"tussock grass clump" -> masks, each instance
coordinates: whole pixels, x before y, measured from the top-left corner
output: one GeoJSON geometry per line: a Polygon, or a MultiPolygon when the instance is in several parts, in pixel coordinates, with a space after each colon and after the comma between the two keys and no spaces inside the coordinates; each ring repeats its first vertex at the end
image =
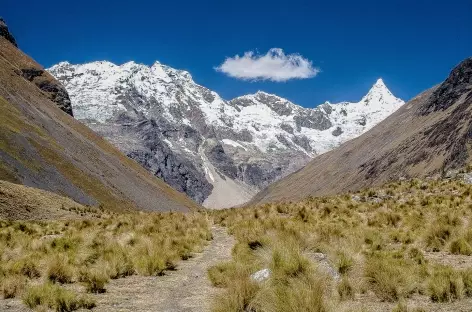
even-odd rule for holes
{"type": "Polygon", "coordinates": [[[231,261],[232,262],[224,262],[213,266],[208,269],[208,275],[211,282],[213,286],[218,287],[228,287],[232,280],[234,273],[237,269],[235,263],[231,261]]]}
{"type": "Polygon", "coordinates": [[[291,278],[284,283],[277,282],[270,287],[263,288],[257,295],[249,307],[256,311],[261,311],[265,312],[276,311],[296,311],[319,312],[325,312],[332,311],[325,295],[329,288],[327,279],[322,276],[304,275],[297,278],[291,278]]]}
{"type": "Polygon", "coordinates": [[[348,278],[344,277],[339,283],[337,286],[337,290],[341,300],[350,300],[354,299],[355,293],[354,289],[350,282],[348,278]]]}
{"type": "Polygon", "coordinates": [[[304,256],[302,252],[298,246],[290,245],[286,245],[284,244],[275,246],[272,252],[272,258],[269,267],[272,273],[274,280],[282,282],[287,281],[287,279],[294,278],[305,275],[310,275],[314,274],[313,264],[304,256]]]}
{"type": "Polygon", "coordinates": [[[242,312],[250,310],[249,306],[256,296],[259,290],[259,285],[248,277],[241,274],[236,274],[225,292],[217,296],[212,306],[212,311],[217,312],[240,311],[242,312]]]}
{"type": "Polygon", "coordinates": [[[103,256],[103,261],[107,267],[109,278],[114,279],[121,278],[135,274],[136,270],[131,260],[131,256],[126,253],[121,246],[115,246],[108,250],[103,256]]]}
{"type": "Polygon", "coordinates": [[[47,277],[51,282],[58,283],[62,284],[71,283],[74,275],[73,269],[69,263],[68,258],[64,257],[57,256],[50,260],[48,267],[47,273],[47,277]]]}
{"type": "Polygon", "coordinates": [[[427,248],[433,251],[441,251],[446,244],[453,235],[453,231],[452,227],[446,224],[434,224],[429,231],[426,236],[425,241],[427,248]]]}
{"type": "Polygon", "coordinates": [[[21,293],[24,289],[26,285],[26,279],[22,276],[17,276],[14,275],[4,278],[0,281],[1,290],[3,299],[7,299],[14,298],[21,294],[21,293]]]}
{"type": "Polygon", "coordinates": [[[29,287],[26,291],[23,297],[23,301],[28,308],[34,309],[41,307],[51,309],[60,312],[74,311],[80,309],[91,309],[96,306],[94,301],[87,297],[79,296],[74,293],[56,285],[49,283],[47,283],[42,285],[29,287]]]}
{"type": "Polygon", "coordinates": [[[80,280],[84,283],[86,287],[86,291],[90,293],[103,293],[106,291],[105,286],[109,279],[109,274],[102,268],[97,267],[92,269],[82,271],[81,273],[80,280]]]}
{"type": "Polygon", "coordinates": [[[153,276],[162,275],[166,268],[167,268],[165,259],[162,255],[156,252],[152,252],[147,254],[144,254],[140,257],[136,259],[135,264],[136,270],[140,275],[149,276],[153,276]]]}
{"type": "Polygon", "coordinates": [[[405,297],[414,289],[414,282],[411,278],[411,267],[401,259],[393,259],[385,255],[376,255],[367,259],[365,266],[365,275],[373,291],[380,299],[393,302],[405,297]]]}
{"type": "Polygon", "coordinates": [[[472,255],[472,248],[470,244],[463,238],[459,238],[459,239],[452,241],[450,245],[450,251],[452,254],[461,255],[465,255],[469,256],[472,255]]]}
{"type": "Polygon", "coordinates": [[[427,262],[422,251],[415,247],[409,250],[407,256],[412,260],[418,264],[420,265],[422,264],[426,264],[427,262]]]}
{"type": "Polygon", "coordinates": [[[432,301],[437,302],[450,302],[455,300],[460,299],[464,296],[465,290],[464,281],[463,283],[462,275],[458,272],[449,267],[440,267],[435,269],[433,274],[429,281],[428,288],[430,295],[432,301]]]}
{"type": "Polygon", "coordinates": [[[468,269],[461,272],[462,278],[464,285],[464,294],[468,297],[472,297],[472,269],[468,269]]]}
{"type": "Polygon", "coordinates": [[[354,262],[352,258],[350,256],[343,252],[341,252],[338,257],[336,265],[338,272],[343,275],[347,274],[352,268],[354,264],[353,262],[354,262]]]}
{"type": "Polygon", "coordinates": [[[30,258],[29,257],[16,261],[12,264],[11,271],[14,274],[20,274],[27,277],[31,279],[38,278],[42,275],[41,274],[40,270],[35,262],[30,258]]]}

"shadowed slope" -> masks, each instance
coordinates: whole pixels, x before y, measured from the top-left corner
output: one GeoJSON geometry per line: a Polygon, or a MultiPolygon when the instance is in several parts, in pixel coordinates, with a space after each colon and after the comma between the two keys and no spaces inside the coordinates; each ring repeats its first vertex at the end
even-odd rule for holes
{"type": "Polygon", "coordinates": [[[332,194],[355,190],[374,185],[379,185],[390,180],[396,180],[402,177],[425,177],[435,175],[441,175],[450,170],[462,168],[470,162],[470,148],[472,128],[472,58],[469,58],[454,68],[447,80],[440,85],[422,93],[410,101],[385,120],[363,135],[346,143],[332,151],[317,157],[304,168],[268,187],[253,198],[250,204],[255,204],[273,201],[298,200],[308,196],[332,194]]]}

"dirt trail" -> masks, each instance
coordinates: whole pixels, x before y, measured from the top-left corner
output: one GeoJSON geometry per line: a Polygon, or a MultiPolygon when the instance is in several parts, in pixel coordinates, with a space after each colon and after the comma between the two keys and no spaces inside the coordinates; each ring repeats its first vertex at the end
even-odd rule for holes
{"type": "Polygon", "coordinates": [[[128,278],[113,280],[106,286],[107,292],[96,296],[97,306],[93,311],[153,311],[172,312],[209,311],[213,297],[221,290],[213,287],[207,277],[207,270],[212,264],[231,259],[231,250],[234,244],[234,239],[226,233],[226,228],[212,227],[213,239],[203,252],[188,260],[180,262],[177,271],[167,272],[165,276],[157,277],[150,277],[132,276],[128,278]]]}

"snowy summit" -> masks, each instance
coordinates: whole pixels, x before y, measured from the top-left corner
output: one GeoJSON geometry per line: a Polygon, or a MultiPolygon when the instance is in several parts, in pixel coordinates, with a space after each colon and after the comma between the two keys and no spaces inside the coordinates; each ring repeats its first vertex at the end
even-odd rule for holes
{"type": "Polygon", "coordinates": [[[102,61],[79,65],[62,62],[47,70],[63,83],[70,95],[75,117],[87,124],[145,167],[175,188],[186,193],[193,198],[209,207],[220,208],[244,203],[256,192],[274,181],[298,169],[315,156],[330,150],[370,129],[405,103],[389,91],[382,79],[378,80],[359,102],[324,103],[312,109],[304,108],[278,96],[260,91],[255,94],[246,95],[227,101],[216,93],[194,82],[189,72],[171,68],[158,62],[150,66],[129,62],[122,65],[102,61]]]}

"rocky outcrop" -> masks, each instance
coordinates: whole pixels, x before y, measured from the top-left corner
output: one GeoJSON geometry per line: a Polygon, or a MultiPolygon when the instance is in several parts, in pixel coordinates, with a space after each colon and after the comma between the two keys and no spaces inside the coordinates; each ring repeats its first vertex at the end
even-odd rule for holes
{"type": "Polygon", "coordinates": [[[0,37],[3,37],[11,43],[16,47],[18,47],[15,39],[13,36],[10,32],[3,18],[0,18],[0,37]]]}
{"type": "Polygon", "coordinates": [[[449,76],[433,93],[429,101],[418,110],[419,114],[424,115],[441,110],[445,110],[459,100],[459,98],[470,91],[472,87],[472,57],[465,60],[452,70],[449,76]]]}
{"type": "MultiPolygon", "coordinates": [[[[49,99],[56,103],[58,107],[69,115],[73,116],[72,108],[70,99],[66,89],[45,70],[37,66],[31,66],[31,64],[25,63],[26,67],[22,67],[18,63],[20,69],[14,71],[19,75],[30,82],[34,83],[38,88],[42,90],[49,99]]],[[[14,38],[10,32],[4,20],[0,17],[0,36],[7,40],[17,48],[18,47],[14,38]]]]}
{"type": "Polygon", "coordinates": [[[153,120],[148,121],[146,120],[133,124],[128,124],[126,130],[137,134],[143,145],[139,148],[130,151],[127,155],[138,162],[156,176],[162,179],[177,190],[185,193],[201,204],[211,193],[213,187],[206,179],[204,173],[198,170],[195,165],[188,159],[177,153],[173,153],[169,143],[166,143],[166,134],[169,138],[169,131],[163,129],[153,120]]]}
{"type": "Polygon", "coordinates": [[[47,95],[49,99],[56,103],[58,107],[69,115],[73,116],[72,105],[68,94],[65,88],[48,73],[45,70],[37,68],[21,68],[21,74],[24,78],[33,83],[47,95]]]}

